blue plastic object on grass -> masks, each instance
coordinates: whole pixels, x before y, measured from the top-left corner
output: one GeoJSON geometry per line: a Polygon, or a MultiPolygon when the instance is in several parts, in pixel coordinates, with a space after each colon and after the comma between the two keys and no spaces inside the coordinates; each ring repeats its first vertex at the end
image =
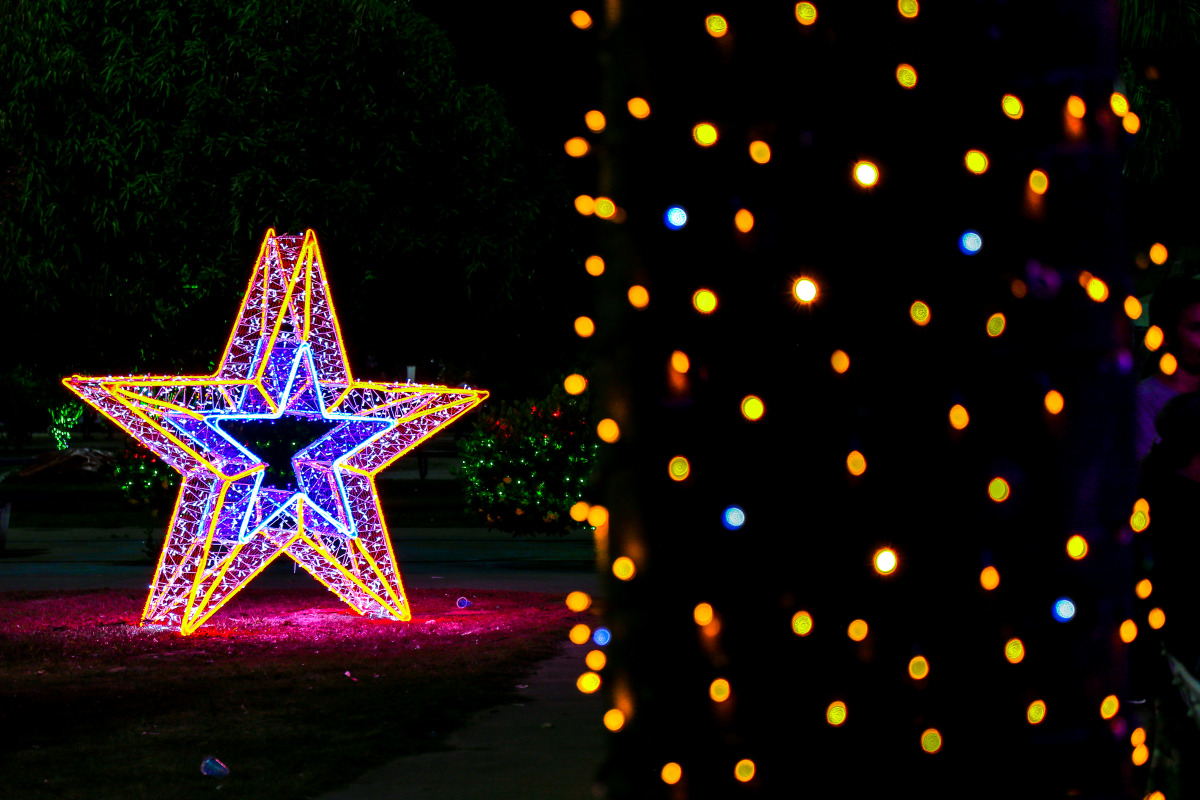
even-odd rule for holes
{"type": "Polygon", "coordinates": [[[201,767],[201,771],[205,776],[221,778],[228,776],[230,772],[228,768],[225,764],[215,757],[209,756],[203,760],[201,767]]]}

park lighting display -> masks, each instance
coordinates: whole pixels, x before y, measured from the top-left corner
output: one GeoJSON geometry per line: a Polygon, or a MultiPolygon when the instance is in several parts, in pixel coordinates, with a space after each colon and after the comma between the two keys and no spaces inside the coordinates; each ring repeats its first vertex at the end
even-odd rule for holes
{"type": "Polygon", "coordinates": [[[193,632],[278,556],[286,554],[360,614],[408,621],[411,617],[375,485],[376,474],[486,398],[487,391],[439,386],[363,381],[352,378],[315,234],[277,235],[269,229],[217,371],[207,376],[67,377],[63,383],[184,476],[141,622],[176,627],[185,635],[193,632]],[[299,444],[281,447],[280,433],[299,444]]]}

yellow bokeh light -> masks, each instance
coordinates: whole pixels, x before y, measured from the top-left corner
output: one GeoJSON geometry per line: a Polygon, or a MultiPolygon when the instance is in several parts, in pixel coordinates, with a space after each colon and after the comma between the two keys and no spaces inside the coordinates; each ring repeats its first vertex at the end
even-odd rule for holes
{"type": "Polygon", "coordinates": [[[753,779],[756,771],[756,765],[751,759],[741,759],[735,766],[734,774],[737,780],[741,782],[747,782],[753,779]]]}
{"type": "Polygon", "coordinates": [[[769,162],[771,157],[771,150],[768,144],[764,141],[756,140],[750,144],[749,149],[750,156],[753,161],[759,164],[765,164],[769,162]]]}
{"type": "Polygon", "coordinates": [[[595,198],[594,209],[596,216],[606,219],[610,219],[616,215],[617,208],[614,202],[609,198],[601,196],[595,198]]]}
{"type": "Polygon", "coordinates": [[[1130,134],[1136,134],[1140,129],[1140,117],[1135,113],[1130,110],[1122,119],[1123,128],[1130,134]]]}
{"type": "Polygon", "coordinates": [[[1131,528],[1135,533],[1139,533],[1143,531],[1148,527],[1150,520],[1148,513],[1136,509],[1131,515],[1129,522],[1131,528]]]}
{"type": "Polygon", "coordinates": [[[1139,744],[1134,749],[1131,755],[1131,760],[1135,766],[1140,766],[1145,764],[1149,757],[1149,751],[1145,744],[1139,744]]]}
{"type": "Polygon", "coordinates": [[[898,559],[896,554],[891,548],[882,548],[876,552],[873,558],[873,565],[876,571],[883,575],[891,574],[896,570],[898,563],[898,559]]]}
{"type": "Polygon", "coordinates": [[[714,615],[713,607],[708,603],[700,603],[695,608],[693,612],[694,621],[701,626],[705,626],[712,622],[714,615]]]}
{"type": "Polygon", "coordinates": [[[725,18],[720,15],[713,14],[706,17],[705,22],[707,32],[715,38],[719,38],[725,35],[728,31],[728,24],[725,18]]]}
{"type": "Polygon", "coordinates": [[[566,597],[565,602],[570,611],[581,612],[590,607],[592,600],[588,593],[580,591],[572,591],[566,597]]]}
{"type": "Polygon", "coordinates": [[[1110,97],[1110,106],[1114,114],[1118,116],[1125,116],[1129,111],[1129,106],[1127,98],[1121,92],[1114,92],[1110,97]]]}
{"type": "Polygon", "coordinates": [[[609,513],[606,507],[601,505],[594,505],[589,508],[586,520],[589,525],[598,528],[609,523],[609,513]]]}
{"type": "Polygon", "coordinates": [[[815,23],[817,16],[817,10],[815,5],[810,2],[798,2],[795,7],[795,15],[800,24],[807,26],[815,23]]]}
{"type": "Polygon", "coordinates": [[[571,21],[578,29],[587,29],[591,27],[593,23],[591,16],[585,10],[575,10],[570,16],[571,21]]]}
{"type": "Polygon", "coordinates": [[[795,634],[802,637],[811,633],[813,625],[813,620],[811,614],[806,611],[798,611],[793,615],[792,622],[792,629],[795,634]]]}
{"type": "Polygon", "coordinates": [[[1093,300],[1097,302],[1103,302],[1109,297],[1109,290],[1107,285],[1103,280],[1093,277],[1088,283],[1086,289],[1088,296],[1093,300]]]}
{"type": "Polygon", "coordinates": [[[618,731],[624,726],[626,719],[625,713],[615,707],[607,711],[603,718],[603,723],[608,730],[614,732],[618,731]]]}
{"type": "Polygon", "coordinates": [[[968,170],[975,174],[982,174],[987,171],[989,163],[987,156],[981,150],[972,149],[967,152],[964,159],[965,164],[968,170]]]}
{"type": "Polygon", "coordinates": [[[581,375],[577,374],[573,374],[566,377],[563,382],[564,390],[571,395],[578,395],[587,389],[587,380],[581,375]]]}
{"type": "Polygon", "coordinates": [[[694,141],[702,146],[707,147],[716,143],[718,139],[718,133],[716,127],[710,123],[705,122],[695,125],[692,132],[694,141]]]}
{"type": "Polygon", "coordinates": [[[934,728],[929,728],[921,734],[921,746],[924,751],[931,754],[936,753],[941,749],[943,742],[941,732],[934,728]]]}
{"type": "Polygon", "coordinates": [[[853,177],[858,184],[864,187],[871,187],[877,184],[879,177],[879,172],[877,167],[873,162],[867,161],[858,161],[854,167],[853,172],[853,177]]]}
{"type": "Polygon", "coordinates": [[[581,316],[576,319],[574,323],[574,330],[581,338],[587,338],[593,335],[595,331],[595,327],[594,323],[589,317],[581,316]]]}
{"type": "Polygon", "coordinates": [[[1164,353],[1159,362],[1159,367],[1162,373],[1166,375],[1172,375],[1177,371],[1178,363],[1176,357],[1169,353],[1164,353]]]}
{"type": "Polygon", "coordinates": [[[1135,747],[1146,742],[1146,730],[1142,727],[1138,727],[1131,732],[1130,739],[1130,745],[1135,747]]]}
{"type": "Polygon", "coordinates": [[[677,481],[682,481],[688,478],[690,474],[690,463],[687,458],[680,456],[676,456],[669,461],[668,470],[671,479],[677,481]]]}
{"type": "Polygon", "coordinates": [[[590,505],[582,500],[572,505],[569,510],[569,514],[572,519],[577,522],[583,522],[587,520],[590,509],[590,505]]]}
{"type": "Polygon", "coordinates": [[[921,680],[927,677],[929,673],[929,665],[927,659],[923,656],[916,656],[909,661],[908,668],[908,672],[909,676],[916,680],[921,680]]]}
{"type": "Polygon", "coordinates": [[[1025,649],[1022,641],[1018,638],[1012,638],[1006,642],[1005,649],[1005,656],[1009,663],[1015,664],[1021,662],[1025,656],[1025,649]]]}
{"type": "Polygon", "coordinates": [[[990,315],[986,323],[986,329],[988,336],[994,338],[1002,335],[1006,327],[1006,318],[1004,314],[999,312],[990,315]]]}
{"type": "Polygon", "coordinates": [[[1138,631],[1136,623],[1131,619],[1127,619],[1120,624],[1119,631],[1119,635],[1121,640],[1126,643],[1130,643],[1136,639],[1138,631]]]}
{"type": "Polygon", "coordinates": [[[1068,538],[1066,545],[1066,551],[1069,557],[1074,560],[1081,560],[1086,556],[1089,550],[1089,546],[1087,540],[1081,535],[1075,534],[1068,538]]]}
{"type": "Polygon", "coordinates": [[[818,288],[816,283],[810,278],[801,278],[796,280],[793,286],[793,294],[801,303],[811,303],[816,297],[818,293],[818,288]]]}
{"type": "Polygon", "coordinates": [[[678,373],[683,374],[687,373],[690,368],[690,359],[684,352],[676,350],[672,353],[670,361],[671,369],[678,373]]]}
{"type": "Polygon", "coordinates": [[[1034,701],[1028,706],[1027,713],[1027,721],[1031,724],[1035,725],[1039,724],[1044,720],[1046,712],[1046,706],[1045,702],[1039,699],[1034,701]]]}
{"type": "Polygon", "coordinates": [[[1168,250],[1162,243],[1154,243],[1149,250],[1149,257],[1152,262],[1157,265],[1161,265],[1165,264],[1168,258],[1168,250]]]}
{"type": "Polygon", "coordinates": [[[585,268],[589,275],[596,276],[600,276],[605,271],[605,262],[599,255],[592,255],[587,258],[585,262],[585,268]]]}
{"type": "Polygon", "coordinates": [[[638,97],[633,97],[627,103],[627,109],[632,116],[638,119],[643,119],[648,117],[651,112],[649,104],[644,98],[638,97]]]}
{"type": "Polygon", "coordinates": [[[747,233],[752,230],[755,222],[753,214],[746,209],[742,209],[736,212],[734,219],[735,226],[737,230],[743,233],[747,233]]]}
{"type": "Polygon", "coordinates": [[[590,215],[594,213],[595,207],[595,199],[588,195],[578,195],[574,201],[574,207],[581,215],[590,215]]]}
{"type": "Polygon", "coordinates": [[[579,691],[588,694],[596,692],[600,688],[601,682],[600,676],[592,672],[584,672],[577,680],[576,684],[579,691]]]}
{"type": "Polygon", "coordinates": [[[1160,791],[1154,791],[1147,795],[1143,800],[1166,800],[1165,795],[1160,791]]]}
{"type": "Polygon", "coordinates": [[[1044,398],[1044,406],[1051,415],[1056,415],[1063,410],[1065,403],[1063,395],[1056,390],[1049,390],[1044,398]]]}
{"type": "Polygon", "coordinates": [[[1151,628],[1157,630],[1162,628],[1165,624],[1165,614],[1161,608],[1153,608],[1148,615],[1148,623],[1151,628]]]}
{"type": "Polygon", "coordinates": [[[1118,698],[1114,695],[1108,695],[1102,701],[1100,711],[1102,719],[1110,719],[1116,716],[1119,711],[1120,705],[1118,698]]]}
{"type": "Polygon", "coordinates": [[[604,114],[598,110],[590,110],[585,115],[585,123],[588,128],[594,132],[600,132],[606,127],[606,120],[604,114]]]}
{"type": "Polygon", "coordinates": [[[949,410],[949,419],[951,426],[957,430],[963,430],[969,425],[969,415],[965,407],[960,404],[956,404],[949,410]]]}
{"type": "Polygon", "coordinates": [[[898,0],[898,8],[899,12],[903,17],[911,19],[916,17],[919,12],[919,5],[918,0],[898,0]]]}
{"type": "Polygon", "coordinates": [[[580,623],[572,627],[569,633],[569,638],[571,642],[577,645],[583,645],[589,641],[591,634],[591,629],[585,624],[580,623]]]}
{"type": "Polygon", "coordinates": [[[851,622],[847,630],[847,635],[854,641],[859,642],[865,639],[869,631],[869,627],[865,620],[857,619],[851,622]]]}
{"type": "Polygon", "coordinates": [[[839,349],[834,351],[830,359],[833,370],[839,374],[843,374],[849,369],[850,361],[848,354],[844,351],[839,349]]]}
{"type": "Polygon", "coordinates": [[[660,775],[664,783],[671,785],[678,783],[682,776],[682,770],[680,765],[674,762],[670,762],[663,766],[660,775]]]}
{"type": "Polygon", "coordinates": [[[748,395],[741,401],[741,413],[747,420],[754,421],[760,420],[765,412],[765,405],[759,397],[752,395],[748,395]]]}
{"type": "Polygon", "coordinates": [[[845,703],[841,701],[833,701],[827,708],[826,717],[828,724],[835,726],[839,726],[845,722],[847,715],[847,708],[845,703]]]}
{"type": "Polygon", "coordinates": [[[931,318],[931,311],[928,305],[922,301],[918,300],[913,303],[910,307],[910,317],[914,323],[920,326],[924,326],[928,324],[931,318]]]}
{"type": "Polygon", "coordinates": [[[896,69],[895,76],[898,83],[905,88],[913,88],[917,85],[918,77],[916,70],[912,65],[905,63],[901,63],[896,69]]]}
{"type": "Polygon", "coordinates": [[[1150,511],[1150,507],[1148,501],[1144,498],[1140,498],[1134,502],[1133,511],[1141,511],[1148,514],[1150,511]]]}
{"type": "Polygon", "coordinates": [[[1143,307],[1140,301],[1135,296],[1131,295],[1124,300],[1123,308],[1127,316],[1132,320],[1136,320],[1141,317],[1143,311],[1143,307]]]}
{"type": "Polygon", "coordinates": [[[717,702],[723,702],[729,698],[730,694],[730,685],[727,679],[722,678],[718,678],[711,683],[709,693],[711,699],[717,702]]]}
{"type": "Polygon", "coordinates": [[[598,672],[604,668],[607,662],[606,654],[602,651],[598,650],[590,650],[585,657],[585,662],[589,669],[598,672]]]}
{"type": "Polygon", "coordinates": [[[1047,174],[1041,170],[1036,169],[1030,172],[1028,183],[1029,187],[1035,194],[1044,195],[1048,189],[1049,182],[1047,174]]]}
{"type": "Polygon", "coordinates": [[[647,306],[650,300],[648,290],[644,287],[640,285],[634,285],[628,290],[627,295],[630,304],[636,308],[643,308],[647,306]]]}
{"type": "Polygon", "coordinates": [[[1158,325],[1151,325],[1147,330],[1143,340],[1146,348],[1151,351],[1157,350],[1164,343],[1164,332],[1158,325]]]}
{"type": "Polygon", "coordinates": [[[859,476],[863,474],[867,467],[865,458],[861,452],[854,450],[846,457],[846,465],[849,472],[855,476],[859,476]]]}
{"type": "Polygon", "coordinates": [[[988,496],[995,502],[1003,502],[1007,500],[1010,494],[1010,487],[1008,483],[1004,478],[997,476],[990,481],[988,485],[988,496]]]}
{"type": "Polygon", "coordinates": [[[587,141],[580,137],[573,137],[564,144],[565,151],[569,156],[577,158],[585,155],[589,152],[590,147],[587,141]]]}
{"type": "Polygon", "coordinates": [[[1142,579],[1135,585],[1135,592],[1138,598],[1145,599],[1149,597],[1153,590],[1153,583],[1148,579],[1142,579]]]}
{"type": "Polygon", "coordinates": [[[716,308],[718,303],[716,295],[710,290],[706,289],[700,289],[695,292],[692,298],[692,302],[695,309],[701,313],[706,314],[712,313],[716,308]]]}
{"type": "Polygon", "coordinates": [[[1005,115],[1013,119],[1019,119],[1023,116],[1024,110],[1023,104],[1017,96],[1010,94],[1005,94],[1002,98],[1002,109],[1005,115]]]}
{"type": "Polygon", "coordinates": [[[609,418],[605,418],[600,421],[597,426],[597,435],[604,441],[608,443],[614,443],[620,439],[620,432],[618,424],[613,420],[609,418]]]}
{"type": "Polygon", "coordinates": [[[631,580],[636,575],[636,568],[633,560],[626,556],[622,556],[614,561],[612,569],[614,576],[623,581],[631,580]]]}
{"type": "Polygon", "coordinates": [[[1086,113],[1086,104],[1080,97],[1073,95],[1068,98],[1066,105],[1067,114],[1072,118],[1077,119],[1082,119],[1086,113]]]}
{"type": "Polygon", "coordinates": [[[998,587],[1000,580],[1000,576],[998,570],[993,566],[987,566],[980,572],[980,583],[983,589],[990,591],[998,587]]]}

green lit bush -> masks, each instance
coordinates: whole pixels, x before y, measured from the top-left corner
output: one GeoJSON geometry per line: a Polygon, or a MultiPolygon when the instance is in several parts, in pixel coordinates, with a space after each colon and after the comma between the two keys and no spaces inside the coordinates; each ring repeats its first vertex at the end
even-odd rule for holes
{"type": "Polygon", "coordinates": [[[469,512],[489,527],[520,534],[564,534],[576,525],[568,514],[571,506],[582,499],[595,462],[598,446],[588,431],[586,400],[581,396],[571,397],[560,389],[541,400],[488,402],[476,417],[474,431],[458,440],[462,464],[461,473],[469,512]]]}

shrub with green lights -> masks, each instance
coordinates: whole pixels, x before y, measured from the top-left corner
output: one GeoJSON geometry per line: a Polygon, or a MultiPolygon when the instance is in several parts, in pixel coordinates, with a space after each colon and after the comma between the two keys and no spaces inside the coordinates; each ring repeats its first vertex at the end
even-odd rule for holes
{"type": "Polygon", "coordinates": [[[83,404],[76,401],[69,401],[51,407],[48,409],[52,422],[50,429],[56,444],[56,449],[65,450],[70,446],[71,430],[82,420],[84,411],[83,404]]]}
{"type": "Polygon", "coordinates": [[[464,482],[468,509],[489,527],[520,534],[564,534],[575,525],[568,514],[571,506],[582,499],[595,462],[598,446],[588,435],[586,399],[569,396],[560,389],[540,401],[501,401],[484,405],[473,431],[458,441],[462,463],[460,477],[464,482]]]}
{"type": "Polygon", "coordinates": [[[149,527],[166,526],[177,496],[180,480],[179,474],[154,454],[143,447],[131,443],[119,454],[114,474],[120,490],[131,505],[146,509],[150,518],[149,527]]]}

